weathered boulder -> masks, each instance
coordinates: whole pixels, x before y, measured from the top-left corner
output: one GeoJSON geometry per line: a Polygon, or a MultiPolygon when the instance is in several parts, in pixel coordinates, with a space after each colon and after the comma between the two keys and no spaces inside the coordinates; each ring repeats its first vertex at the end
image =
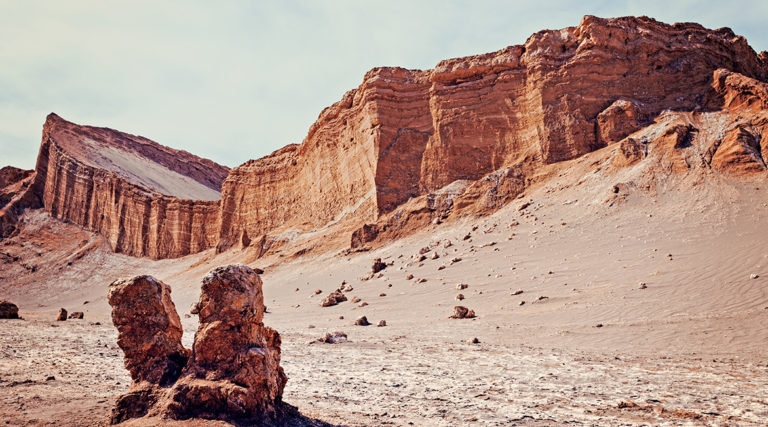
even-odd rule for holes
{"type": "Polygon", "coordinates": [[[61,307],[56,320],[59,321],[66,321],[68,312],[67,311],[66,309],[62,308],[61,307]]]}
{"type": "Polygon", "coordinates": [[[68,318],[71,319],[83,319],[84,317],[84,313],[82,312],[73,312],[69,314],[68,318]]]}
{"type": "Polygon", "coordinates": [[[372,273],[375,273],[374,274],[379,272],[387,267],[386,263],[382,262],[381,258],[376,258],[373,263],[372,266],[372,273]]]}
{"type": "Polygon", "coordinates": [[[321,303],[321,307],[327,307],[336,305],[347,300],[346,294],[345,296],[339,288],[325,297],[321,303]]]}
{"type": "Polygon", "coordinates": [[[453,315],[450,316],[450,318],[457,319],[461,319],[474,318],[475,316],[474,311],[463,306],[455,306],[453,315]]]}
{"type": "Polygon", "coordinates": [[[18,307],[14,304],[9,301],[4,300],[0,300],[0,319],[19,319],[18,312],[18,307]]]}

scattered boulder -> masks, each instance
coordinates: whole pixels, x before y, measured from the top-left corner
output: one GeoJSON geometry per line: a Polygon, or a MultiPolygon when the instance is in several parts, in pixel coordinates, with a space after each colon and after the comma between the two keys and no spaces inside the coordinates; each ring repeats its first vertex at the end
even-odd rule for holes
{"type": "Polygon", "coordinates": [[[468,288],[468,284],[463,284],[457,284],[456,287],[457,290],[462,290],[468,288]]]}
{"type": "Polygon", "coordinates": [[[450,318],[457,319],[466,319],[475,317],[474,311],[463,306],[454,306],[454,314],[450,316],[450,318]]]}
{"type": "Polygon", "coordinates": [[[419,252],[420,255],[423,255],[431,251],[431,248],[429,247],[424,247],[420,249],[419,252]]]}
{"type": "Polygon", "coordinates": [[[118,343],[125,353],[125,362],[133,380],[129,393],[118,398],[110,422],[118,423],[134,418],[147,417],[157,424],[157,419],[183,419],[196,418],[226,421],[235,424],[259,425],[277,422],[285,413],[286,406],[282,402],[282,393],[287,379],[280,365],[280,336],[276,331],[263,325],[264,306],[261,280],[255,270],[243,265],[230,265],[211,270],[204,278],[199,303],[199,325],[191,351],[183,348],[180,341],[182,331],[179,318],[170,298],[170,288],[147,275],[110,284],[109,301],[113,309],[113,320],[119,331],[118,343]]]}
{"type": "Polygon", "coordinates": [[[355,320],[354,325],[359,326],[366,326],[370,325],[370,324],[366,316],[363,316],[355,320]]]}
{"type": "Polygon", "coordinates": [[[371,272],[374,274],[379,272],[387,267],[386,263],[382,262],[381,258],[376,258],[373,263],[371,272]]]}
{"type": "Polygon", "coordinates": [[[645,282],[641,282],[639,285],[639,289],[647,289],[647,284],[645,282]]]}
{"type": "Polygon", "coordinates": [[[355,304],[360,302],[362,300],[358,297],[356,296],[351,299],[352,304],[353,303],[355,303],[355,304]]]}
{"type": "Polygon", "coordinates": [[[414,278],[413,274],[409,274],[406,276],[406,280],[412,280],[414,278]]]}
{"type": "Polygon", "coordinates": [[[511,294],[514,296],[519,295],[523,293],[523,290],[519,289],[515,291],[511,294]]]}
{"type": "Polygon", "coordinates": [[[59,321],[66,321],[67,319],[67,315],[68,313],[66,309],[62,308],[60,308],[60,310],[56,320],[59,321]]]}
{"type": "Polygon", "coordinates": [[[463,294],[459,293],[455,298],[455,299],[460,301],[464,299],[465,298],[463,294]]]}
{"type": "Polygon", "coordinates": [[[327,307],[336,305],[341,302],[347,301],[347,297],[341,291],[337,289],[326,297],[321,304],[322,307],[327,307]]]}
{"type": "Polygon", "coordinates": [[[387,322],[384,320],[380,320],[377,325],[377,327],[383,327],[387,326],[387,322]]]}
{"type": "Polygon", "coordinates": [[[750,279],[755,279],[759,278],[759,275],[754,273],[752,274],[750,274],[750,279]]]}
{"type": "Polygon", "coordinates": [[[480,340],[476,337],[474,337],[471,341],[472,344],[479,344],[480,342],[480,340]]]}
{"type": "Polygon", "coordinates": [[[84,313],[82,312],[73,312],[69,314],[68,318],[71,319],[83,319],[84,317],[84,313]]]}
{"type": "Polygon", "coordinates": [[[19,319],[18,311],[18,307],[14,304],[9,301],[4,300],[0,300],[0,319],[19,319]]]}
{"type": "Polygon", "coordinates": [[[439,254],[437,252],[433,252],[432,256],[430,258],[433,260],[435,260],[439,258],[439,254]]]}
{"type": "Polygon", "coordinates": [[[337,331],[332,333],[327,333],[322,337],[313,342],[332,344],[334,344],[346,342],[348,338],[347,333],[337,331]]]}
{"type": "Polygon", "coordinates": [[[313,292],[315,293],[313,294],[318,295],[322,293],[322,290],[320,289],[318,289],[313,292]]]}

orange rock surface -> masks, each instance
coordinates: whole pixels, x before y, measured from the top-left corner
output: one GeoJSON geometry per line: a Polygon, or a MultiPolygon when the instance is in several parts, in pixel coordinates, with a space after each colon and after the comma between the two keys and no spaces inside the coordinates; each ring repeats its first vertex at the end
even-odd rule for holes
{"type": "MultiPolygon", "coordinates": [[[[768,54],[755,52],[742,37],[725,28],[712,31],[694,23],[668,25],[646,17],[605,19],[587,15],[578,26],[535,33],[523,45],[511,46],[496,52],[442,61],[433,69],[375,68],[366,74],[361,85],[321,112],[301,144],[287,146],[261,159],[251,160],[229,171],[207,160],[165,148],[145,139],[109,130],[72,125],[52,114],[46,123],[36,177],[24,201],[8,206],[34,206],[37,198],[50,214],[102,233],[116,251],[155,258],[176,257],[214,247],[220,252],[233,247],[253,247],[257,257],[301,236],[341,236],[355,248],[373,241],[400,237],[426,225],[465,213],[488,213],[508,203],[525,190],[548,165],[572,159],[616,143],[622,154],[611,163],[618,168],[645,159],[651,146],[663,147],[672,169],[682,173],[697,162],[729,176],[764,171],[766,86],[768,54]],[[670,127],[641,139],[631,137],[665,120],[670,127]],[[695,138],[705,151],[692,158],[691,143],[695,138]],[[670,121],[669,111],[690,114],[670,121]]],[[[316,238],[295,252],[300,255],[322,244],[316,238]]]]}

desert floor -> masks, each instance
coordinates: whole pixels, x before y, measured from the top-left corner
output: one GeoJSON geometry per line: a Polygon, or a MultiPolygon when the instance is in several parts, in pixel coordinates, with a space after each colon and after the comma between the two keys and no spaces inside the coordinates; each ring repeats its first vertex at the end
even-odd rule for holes
{"type": "Polygon", "coordinates": [[[27,213],[25,231],[1,247],[8,256],[0,271],[0,296],[19,304],[24,320],[0,320],[0,419],[9,424],[104,425],[115,397],[128,389],[129,382],[106,302],[106,286],[117,277],[151,273],[173,287],[173,297],[185,327],[185,344],[190,345],[198,319],[184,315],[198,296],[200,279],[212,266],[241,261],[264,268],[265,322],[283,336],[283,366],[289,378],[284,399],[309,417],[338,425],[510,425],[591,424],[638,425],[679,424],[765,425],[768,418],[768,194],[757,185],[687,182],[656,191],[614,191],[603,177],[586,175],[571,186],[541,186],[491,216],[447,222],[370,252],[311,255],[290,261],[251,258],[247,251],[217,255],[209,252],[176,260],[152,261],[110,253],[100,237],[48,219],[40,212],[27,213]],[[361,298],[368,306],[348,301],[332,307],[320,308],[320,300],[344,282],[353,287],[346,295],[361,298]],[[337,344],[310,343],[328,332],[345,331],[349,341],[337,344]],[[475,320],[448,319],[454,305],[465,305],[477,313],[475,320]],[[53,321],[59,308],[85,312],[85,320],[53,321]],[[379,277],[369,277],[372,259],[380,257],[390,264],[379,277]],[[351,325],[362,314],[374,324],[366,327],[351,325]],[[426,260],[415,259],[422,247],[430,247],[426,260]],[[387,327],[374,326],[383,318],[387,327]]]}

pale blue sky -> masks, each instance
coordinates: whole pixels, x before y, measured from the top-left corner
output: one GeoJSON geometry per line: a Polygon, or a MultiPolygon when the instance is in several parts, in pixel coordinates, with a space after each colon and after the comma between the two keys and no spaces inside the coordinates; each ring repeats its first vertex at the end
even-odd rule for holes
{"type": "Polygon", "coordinates": [[[321,110],[361,83],[365,71],[376,66],[401,66],[409,68],[431,68],[441,59],[493,51],[514,44],[520,44],[535,31],[577,25],[584,14],[602,16],[647,15],[666,22],[695,21],[711,28],[727,26],[746,37],[756,51],[768,49],[768,31],[764,30],[768,11],[767,1],[544,1],[363,1],[359,0],[313,1],[32,1],[0,0],[0,163],[32,169],[36,157],[44,118],[51,111],[77,123],[105,126],[148,137],[164,145],[184,149],[231,167],[267,154],[287,144],[300,142],[321,110]]]}

